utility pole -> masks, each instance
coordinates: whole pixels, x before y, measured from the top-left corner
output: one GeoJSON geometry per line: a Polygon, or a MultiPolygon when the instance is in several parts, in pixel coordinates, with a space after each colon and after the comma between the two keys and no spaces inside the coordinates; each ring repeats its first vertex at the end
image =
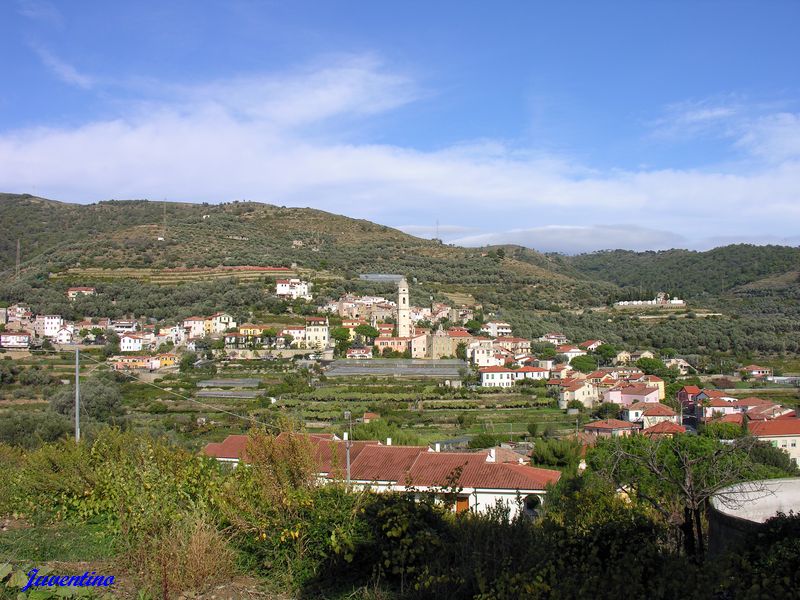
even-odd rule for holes
{"type": "Polygon", "coordinates": [[[15,275],[16,275],[15,279],[19,279],[20,274],[21,252],[21,245],[19,237],[17,240],[16,253],[16,264],[15,275]]]}
{"type": "Polygon", "coordinates": [[[166,241],[167,227],[166,206],[166,200],[165,198],[163,204],[162,202],[163,210],[163,219],[162,236],[166,241]]]}
{"type": "Polygon", "coordinates": [[[351,448],[351,442],[350,437],[352,437],[352,415],[350,411],[345,411],[344,415],[349,423],[349,435],[346,431],[344,435],[346,454],[346,476],[347,486],[349,490],[351,483],[351,456],[350,452],[351,448]]]}
{"type": "Polygon", "coordinates": [[[80,443],[80,384],[79,373],[80,369],[79,354],[79,349],[76,348],[75,355],[75,439],[76,443],[80,443]]]}

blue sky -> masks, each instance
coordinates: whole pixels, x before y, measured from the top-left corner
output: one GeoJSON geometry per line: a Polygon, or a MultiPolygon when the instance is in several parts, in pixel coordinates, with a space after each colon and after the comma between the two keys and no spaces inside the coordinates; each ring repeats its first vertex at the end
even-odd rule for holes
{"type": "Polygon", "coordinates": [[[241,199],[317,208],[371,220],[430,237],[438,219],[440,237],[458,244],[518,243],[546,251],[580,252],[604,248],[657,249],[675,247],[705,248],[735,241],[800,244],[800,41],[800,2],[675,1],[671,2],[253,2],[233,1],[108,3],[84,1],[6,0],[0,6],[0,189],[83,203],[113,198],[220,202],[241,199]]]}

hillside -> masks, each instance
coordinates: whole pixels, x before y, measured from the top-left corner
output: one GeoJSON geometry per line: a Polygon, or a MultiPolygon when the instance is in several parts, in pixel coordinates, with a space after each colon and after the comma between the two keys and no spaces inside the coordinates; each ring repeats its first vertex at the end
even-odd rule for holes
{"type": "Polygon", "coordinates": [[[575,308],[600,303],[616,292],[616,286],[577,277],[540,254],[526,249],[503,256],[480,249],[456,247],[406,234],[388,227],[308,208],[286,208],[267,204],[238,202],[215,205],[153,202],[143,200],[102,202],[89,205],[67,204],[25,195],[0,195],[0,218],[7,233],[0,242],[0,265],[8,278],[13,272],[17,237],[21,240],[23,278],[45,275],[65,275],[76,284],[123,276],[136,279],[143,272],[150,281],[160,278],[153,272],[162,269],[217,267],[224,265],[285,266],[313,275],[352,280],[363,272],[397,272],[413,277],[430,293],[442,293],[451,297],[468,296],[500,307],[497,292],[524,293],[527,307],[554,308],[575,308]],[[105,277],[99,269],[116,269],[105,277]]]}
{"type": "Polygon", "coordinates": [[[784,276],[800,267],[800,248],[784,246],[761,246],[738,244],[717,248],[703,252],[680,250],[637,252],[621,250],[598,252],[563,258],[565,262],[582,274],[623,287],[643,288],[647,293],[662,290],[688,298],[715,296],[761,280],[784,276]]]}

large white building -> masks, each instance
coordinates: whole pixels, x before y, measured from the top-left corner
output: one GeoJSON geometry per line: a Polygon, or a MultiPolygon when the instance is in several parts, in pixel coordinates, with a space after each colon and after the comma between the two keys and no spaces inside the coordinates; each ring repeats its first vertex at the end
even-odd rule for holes
{"type": "Polygon", "coordinates": [[[513,387],[518,380],[529,379],[545,379],[549,378],[549,371],[543,368],[530,366],[524,366],[516,369],[512,369],[502,366],[492,366],[479,369],[482,387],[513,387]]]}
{"type": "Polygon", "coordinates": [[[296,278],[280,279],[276,280],[276,296],[294,300],[299,299],[312,300],[313,296],[310,290],[313,284],[296,278]]]}
{"type": "Polygon", "coordinates": [[[329,325],[327,317],[309,317],[306,319],[305,338],[307,348],[326,349],[329,343],[329,325]]]}

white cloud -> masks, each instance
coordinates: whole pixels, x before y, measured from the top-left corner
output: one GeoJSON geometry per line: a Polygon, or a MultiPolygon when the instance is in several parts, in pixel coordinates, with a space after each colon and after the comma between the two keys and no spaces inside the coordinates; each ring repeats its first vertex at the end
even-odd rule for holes
{"type": "Polygon", "coordinates": [[[781,161],[800,158],[800,115],[786,112],[760,117],[749,123],[740,136],[737,145],[760,157],[772,162],[781,161]]]}
{"type": "Polygon", "coordinates": [[[633,225],[620,224],[616,225],[593,225],[587,226],[565,225],[555,225],[482,234],[455,239],[453,243],[466,246],[481,246],[503,244],[515,244],[529,247],[546,252],[579,253],[605,249],[628,249],[635,250],[666,249],[680,247],[688,242],[685,237],[666,231],[633,225]]]}
{"type": "Polygon", "coordinates": [[[33,48],[45,66],[49,69],[61,80],[66,83],[85,89],[93,88],[94,82],[93,78],[78,71],[75,67],[61,59],[41,45],[33,44],[33,48]]]}
{"type": "MultiPolygon", "coordinates": [[[[43,127],[0,133],[0,190],[29,191],[66,201],[93,201],[110,198],[148,198],[214,202],[240,198],[298,206],[311,206],[390,224],[432,222],[440,217],[452,224],[500,232],[515,228],[513,239],[543,249],[568,249],[563,240],[571,240],[572,251],[590,247],[583,240],[593,239],[595,247],[665,247],[715,235],[750,234],[754,225],[783,237],[794,232],[800,216],[800,161],[796,152],[798,116],[790,113],[753,124],[750,138],[738,135],[751,154],[769,154],[773,159],[702,170],[639,169],[598,172],[561,156],[553,157],[493,140],[480,140],[429,151],[393,145],[354,142],[336,126],[406,105],[422,95],[414,78],[394,73],[373,56],[341,58],[295,72],[244,77],[192,86],[165,86],[156,99],[131,105],[116,119],[89,122],[77,127],[43,127]],[[643,227],[594,225],[594,223],[640,223],[643,227]],[[550,222],[563,224],[559,230],[542,227],[550,222]]],[[[64,67],[60,75],[78,86],[102,85],[92,78],[64,67]]],[[[694,121],[724,119],[724,115],[708,107],[695,109],[694,121]]]]}

